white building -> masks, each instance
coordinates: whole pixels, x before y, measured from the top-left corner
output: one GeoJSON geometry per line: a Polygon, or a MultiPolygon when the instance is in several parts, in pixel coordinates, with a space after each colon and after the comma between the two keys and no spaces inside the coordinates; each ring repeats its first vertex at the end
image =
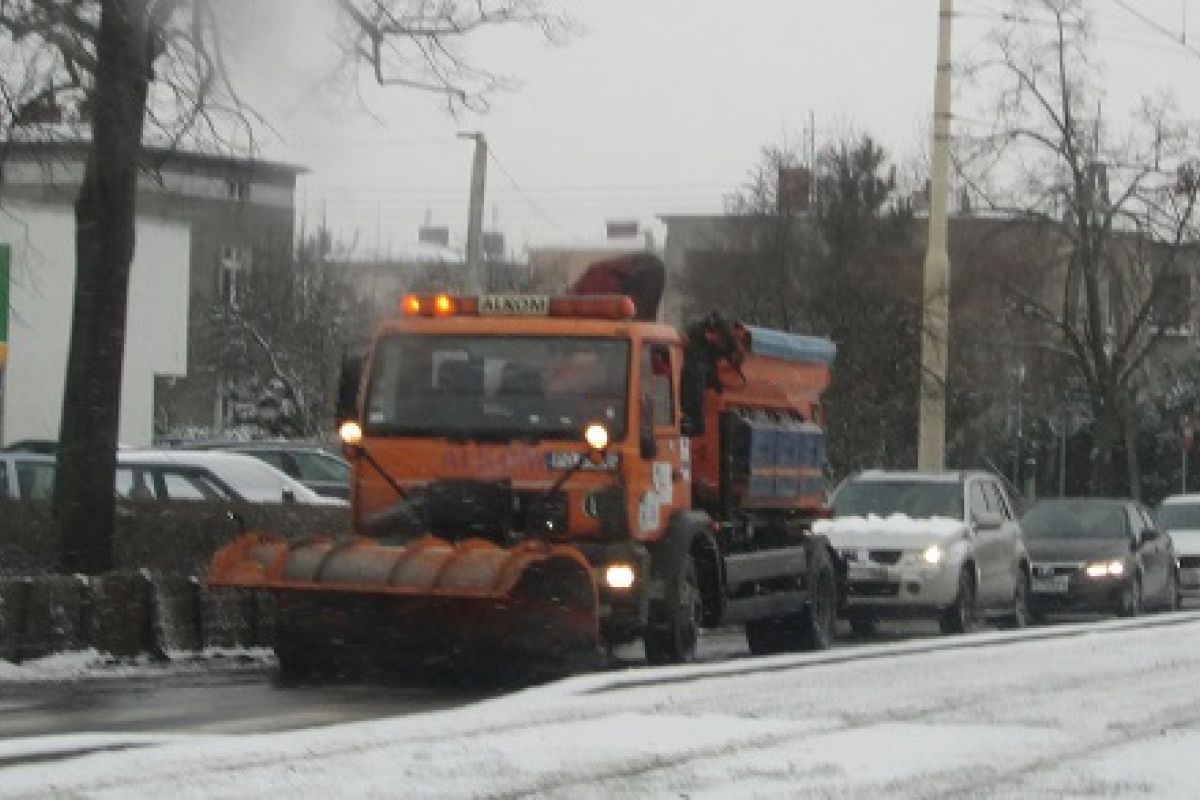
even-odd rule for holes
{"type": "MultiPolygon", "coordinates": [[[[0,216],[0,242],[11,246],[9,352],[5,374],[0,428],[4,445],[23,439],[58,439],[73,302],[75,266],[75,220],[70,205],[5,201],[0,216]]],[[[190,225],[185,222],[139,216],[136,225],[136,253],[132,267],[118,439],[128,445],[150,445],[153,438],[155,378],[186,376],[188,338],[190,225]]]]}

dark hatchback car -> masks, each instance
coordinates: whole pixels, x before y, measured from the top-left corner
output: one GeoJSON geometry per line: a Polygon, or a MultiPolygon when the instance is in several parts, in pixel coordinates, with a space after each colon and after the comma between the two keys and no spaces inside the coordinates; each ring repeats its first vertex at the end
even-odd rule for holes
{"type": "Polygon", "coordinates": [[[1094,498],[1062,498],[1037,501],[1027,512],[1021,522],[1032,563],[1030,611],[1035,618],[1058,612],[1097,612],[1133,616],[1144,610],[1172,610],[1179,607],[1179,585],[1174,551],[1169,537],[1157,530],[1147,509],[1135,500],[1094,498]]]}

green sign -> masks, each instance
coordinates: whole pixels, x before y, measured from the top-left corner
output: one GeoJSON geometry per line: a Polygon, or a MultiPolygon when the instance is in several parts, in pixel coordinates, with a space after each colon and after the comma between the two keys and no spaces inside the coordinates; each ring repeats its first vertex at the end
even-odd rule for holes
{"type": "Polygon", "coordinates": [[[9,292],[11,248],[6,244],[0,244],[0,368],[6,364],[8,351],[9,292]]]}

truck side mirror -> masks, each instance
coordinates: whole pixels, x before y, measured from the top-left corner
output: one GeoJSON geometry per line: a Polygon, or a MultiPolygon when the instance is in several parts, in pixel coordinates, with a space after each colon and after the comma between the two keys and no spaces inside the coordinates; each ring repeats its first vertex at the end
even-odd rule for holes
{"type": "Polygon", "coordinates": [[[362,373],[364,358],[362,354],[344,354],[342,361],[338,387],[338,395],[336,407],[336,422],[339,426],[342,421],[358,419],[357,402],[362,373]]]}

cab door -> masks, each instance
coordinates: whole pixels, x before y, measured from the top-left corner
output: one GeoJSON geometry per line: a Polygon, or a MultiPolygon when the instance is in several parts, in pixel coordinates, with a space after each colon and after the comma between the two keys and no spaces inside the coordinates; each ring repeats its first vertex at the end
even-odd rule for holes
{"type": "Polygon", "coordinates": [[[641,458],[636,500],[638,533],[644,537],[661,530],[668,522],[673,511],[690,507],[690,450],[688,441],[680,435],[680,412],[678,394],[681,355],[679,347],[668,342],[647,341],[642,343],[639,355],[639,414],[638,441],[641,458]]]}

